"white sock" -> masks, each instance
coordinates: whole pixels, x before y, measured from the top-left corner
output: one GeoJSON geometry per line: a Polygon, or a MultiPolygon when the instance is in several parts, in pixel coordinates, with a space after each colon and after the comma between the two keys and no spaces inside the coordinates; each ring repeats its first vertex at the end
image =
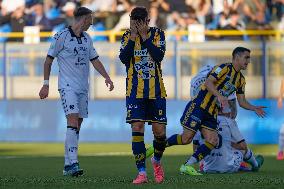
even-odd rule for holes
{"type": "Polygon", "coordinates": [[[284,149],[284,129],[281,128],[280,134],[279,137],[279,151],[283,151],[284,149]]]}
{"type": "Polygon", "coordinates": [[[254,156],[253,152],[249,149],[248,149],[246,153],[244,155],[244,160],[248,162],[254,167],[258,167],[258,164],[254,156]]]}
{"type": "Polygon", "coordinates": [[[187,160],[185,164],[186,165],[192,165],[198,162],[196,158],[192,156],[191,155],[190,159],[187,160]]]}
{"type": "Polygon", "coordinates": [[[67,165],[71,165],[70,160],[68,154],[67,138],[66,136],[65,141],[65,152],[64,156],[65,160],[65,165],[64,163],[65,167],[67,165]]]}
{"type": "Polygon", "coordinates": [[[78,163],[78,137],[76,133],[77,131],[77,129],[73,128],[67,128],[66,137],[66,141],[68,157],[69,157],[70,164],[77,163],[78,163]]]}

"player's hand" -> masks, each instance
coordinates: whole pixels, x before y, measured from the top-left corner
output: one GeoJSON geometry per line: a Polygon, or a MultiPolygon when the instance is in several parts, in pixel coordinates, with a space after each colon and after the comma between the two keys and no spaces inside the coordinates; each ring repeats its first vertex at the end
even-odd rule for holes
{"type": "Polygon", "coordinates": [[[258,116],[263,118],[264,116],[265,118],[266,113],[263,109],[267,107],[264,106],[255,106],[254,110],[255,112],[258,116]]]}
{"type": "Polygon", "coordinates": [[[279,98],[277,104],[278,108],[282,108],[283,104],[282,103],[282,98],[279,98]]]}
{"type": "Polygon", "coordinates": [[[222,109],[226,107],[229,107],[228,98],[223,96],[218,96],[218,100],[220,103],[222,109]]]}
{"type": "Polygon", "coordinates": [[[109,77],[105,79],[106,86],[109,87],[109,91],[112,91],[114,88],[114,86],[112,81],[109,77]]]}
{"type": "Polygon", "coordinates": [[[47,85],[43,85],[39,93],[39,95],[40,99],[44,99],[48,97],[49,91],[49,86],[47,85]]]}
{"type": "Polygon", "coordinates": [[[139,21],[137,24],[138,33],[139,33],[143,40],[144,42],[148,37],[148,26],[146,22],[144,21],[139,21]]]}
{"type": "Polygon", "coordinates": [[[138,34],[137,25],[137,21],[135,20],[130,20],[130,33],[131,31],[130,38],[131,40],[135,41],[135,37],[136,38],[138,34]]]}

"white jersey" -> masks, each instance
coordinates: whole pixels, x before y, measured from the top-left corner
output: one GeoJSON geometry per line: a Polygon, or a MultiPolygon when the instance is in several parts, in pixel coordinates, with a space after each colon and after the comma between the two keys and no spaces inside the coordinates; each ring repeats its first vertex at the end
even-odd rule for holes
{"type": "Polygon", "coordinates": [[[191,98],[193,98],[197,95],[201,88],[202,84],[204,84],[205,81],[208,75],[208,73],[215,67],[212,65],[206,65],[204,66],[203,66],[195,76],[191,79],[190,86],[190,94],[191,98]]]}
{"type": "MultiPolygon", "coordinates": [[[[228,125],[231,119],[224,116],[218,116],[218,125],[219,145],[214,149],[213,149],[209,155],[205,157],[203,162],[204,164],[203,171],[209,173],[228,173],[237,172],[243,159],[243,156],[241,152],[232,148],[231,144],[232,140],[231,133],[230,129],[228,125]]],[[[204,141],[201,137],[200,131],[195,135],[194,140],[198,140],[200,145],[204,143],[204,141]]]]}
{"type": "Polygon", "coordinates": [[[48,56],[52,58],[57,57],[57,61],[59,66],[59,70],[58,89],[71,89],[78,92],[88,92],[89,84],[89,65],[90,61],[97,59],[99,57],[95,49],[94,49],[92,40],[90,36],[85,32],[82,33],[80,37],[77,37],[72,30],[71,27],[69,27],[57,33],[54,37],[48,52],[48,56]]]}

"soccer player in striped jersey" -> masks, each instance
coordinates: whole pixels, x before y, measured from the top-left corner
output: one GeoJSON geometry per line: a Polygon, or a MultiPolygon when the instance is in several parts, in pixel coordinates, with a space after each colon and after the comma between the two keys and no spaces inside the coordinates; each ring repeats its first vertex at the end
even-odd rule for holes
{"type": "Polygon", "coordinates": [[[165,39],[164,32],[160,29],[148,26],[149,22],[148,12],[145,7],[136,7],[131,11],[130,18],[130,29],[125,32],[122,37],[120,53],[119,57],[122,63],[125,65],[127,74],[126,83],[126,103],[127,113],[126,122],[132,125],[132,150],[134,155],[137,168],[139,173],[133,181],[134,184],[140,184],[148,182],[146,173],[145,160],[146,150],[144,140],[144,127],[145,121],[152,125],[152,129],[154,136],[153,147],[154,145],[154,157],[151,159],[154,170],[154,175],[156,183],[161,183],[164,179],[164,172],[161,164],[161,160],[166,144],[166,131],[165,127],[167,123],[166,110],[166,92],[163,81],[162,74],[161,65],[165,52],[165,39]]]}
{"type": "MultiPolygon", "coordinates": [[[[284,147],[284,123],[280,129],[279,136],[278,151],[277,156],[277,160],[284,160],[284,151],[283,153],[284,147]]],[[[278,102],[277,105],[279,109],[281,109],[283,105],[282,102],[282,100],[284,92],[284,78],[281,82],[280,93],[278,98],[278,102]]]]}
{"type": "Polygon", "coordinates": [[[265,116],[264,107],[251,105],[245,98],[245,79],[240,70],[245,70],[250,61],[250,50],[243,47],[236,47],[232,53],[232,63],[227,63],[216,66],[213,69],[209,74],[205,82],[202,86],[196,97],[189,102],[186,107],[180,121],[184,129],[181,135],[177,134],[173,135],[167,139],[167,146],[179,145],[183,145],[191,143],[196,132],[200,130],[205,139],[204,144],[200,145],[194,153],[180,169],[181,173],[192,175],[201,175],[193,167],[193,165],[201,160],[209,154],[214,147],[218,145],[217,122],[218,109],[228,106],[228,96],[234,92],[236,92],[239,105],[244,108],[255,112],[258,116],[263,117],[265,116]]]}

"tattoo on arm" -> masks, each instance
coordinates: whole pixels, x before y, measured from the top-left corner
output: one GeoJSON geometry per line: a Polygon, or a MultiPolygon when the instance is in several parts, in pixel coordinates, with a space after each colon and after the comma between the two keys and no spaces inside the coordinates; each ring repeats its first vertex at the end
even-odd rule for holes
{"type": "Polygon", "coordinates": [[[234,119],[236,118],[237,114],[237,108],[236,99],[233,99],[228,101],[231,111],[231,118],[234,119]]]}

